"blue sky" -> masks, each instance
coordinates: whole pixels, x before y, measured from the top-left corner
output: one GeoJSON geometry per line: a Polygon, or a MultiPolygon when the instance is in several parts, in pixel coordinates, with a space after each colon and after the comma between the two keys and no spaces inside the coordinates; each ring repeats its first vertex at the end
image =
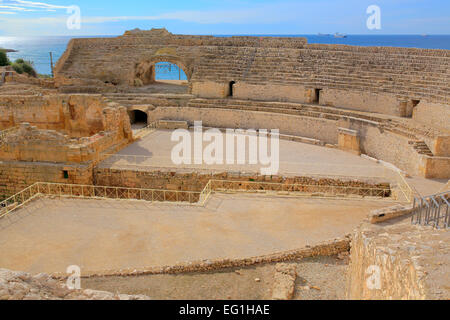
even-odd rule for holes
{"type": "Polygon", "coordinates": [[[147,29],[165,27],[174,34],[309,34],[338,32],[352,34],[450,34],[450,0],[444,0],[225,0],[130,0],[124,1],[102,0],[42,0],[35,1],[13,0],[0,0],[0,36],[72,35],[117,35],[134,28],[147,29]],[[369,5],[377,5],[381,8],[382,30],[369,30],[366,26],[367,15],[366,10],[369,5]],[[81,29],[67,29],[68,16],[67,7],[77,5],[81,13],[81,29]]]}

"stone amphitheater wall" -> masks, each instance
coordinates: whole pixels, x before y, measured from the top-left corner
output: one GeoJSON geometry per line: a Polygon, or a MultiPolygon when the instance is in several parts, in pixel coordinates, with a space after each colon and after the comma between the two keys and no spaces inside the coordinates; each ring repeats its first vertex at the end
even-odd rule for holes
{"type": "Polygon", "coordinates": [[[254,129],[280,129],[280,133],[289,135],[293,135],[316,139],[323,141],[329,144],[338,144],[338,130],[335,121],[326,119],[312,118],[282,114],[224,109],[181,107],[159,107],[148,114],[149,118],[149,122],[160,120],[169,120],[188,121],[191,125],[195,121],[202,120],[205,127],[229,128],[254,129]]]}
{"type": "Polygon", "coordinates": [[[191,81],[192,92],[199,97],[225,97],[229,92],[229,83],[235,81],[235,96],[244,99],[279,100],[308,103],[311,98],[310,90],[321,89],[321,101],[333,106],[394,115],[409,116],[410,110],[402,111],[401,103],[415,101],[426,101],[446,105],[450,103],[449,79],[450,50],[374,47],[358,47],[335,45],[306,44],[306,40],[301,38],[211,37],[174,35],[164,30],[127,32],[123,37],[100,39],[73,39],[55,68],[56,81],[60,86],[83,80],[96,86],[98,81],[111,84],[134,86],[137,69],[142,63],[167,60],[178,63],[183,66],[191,81]]]}
{"type": "Polygon", "coordinates": [[[341,107],[343,108],[361,111],[381,113],[390,115],[401,116],[400,108],[400,103],[396,97],[392,95],[378,93],[347,90],[339,90],[326,88],[321,91],[320,98],[320,104],[338,108],[341,107]]]}
{"type": "Polygon", "coordinates": [[[341,122],[341,126],[358,131],[360,136],[360,145],[362,153],[374,158],[390,163],[407,172],[414,175],[418,175],[422,172],[420,170],[421,156],[409,144],[409,139],[390,132],[380,130],[377,126],[371,125],[367,125],[358,121],[349,121],[345,123],[341,122]]]}
{"type": "Polygon", "coordinates": [[[92,185],[93,181],[92,176],[92,167],[89,165],[76,165],[48,163],[42,163],[19,161],[0,161],[0,198],[5,198],[13,195],[23,190],[36,182],[47,182],[71,184],[77,184],[92,185]],[[65,171],[67,175],[65,177],[65,171]]]}
{"type": "Polygon", "coordinates": [[[414,120],[425,124],[434,127],[450,130],[450,105],[440,104],[441,103],[420,102],[416,107],[413,112],[413,118],[414,120]]]}
{"type": "Polygon", "coordinates": [[[321,140],[325,143],[338,145],[338,128],[342,127],[358,131],[360,139],[361,151],[371,157],[391,163],[410,174],[423,176],[427,175],[427,170],[432,170],[434,174],[428,173],[434,177],[438,175],[442,178],[450,177],[450,171],[444,170],[439,173],[438,168],[445,169],[450,161],[450,158],[443,158],[439,160],[433,160],[434,158],[423,160],[424,156],[417,153],[409,143],[409,139],[405,137],[386,131],[382,131],[374,124],[356,120],[341,120],[337,121],[326,119],[297,116],[282,114],[213,108],[169,107],[160,107],[148,113],[150,122],[160,120],[172,120],[187,121],[192,125],[194,121],[202,120],[205,127],[256,129],[267,129],[278,128],[282,134],[297,136],[321,140]]]}
{"type": "Polygon", "coordinates": [[[234,87],[234,92],[233,97],[240,99],[244,99],[266,101],[273,101],[307,103],[311,103],[311,90],[305,88],[305,87],[297,85],[290,85],[266,84],[262,85],[242,83],[237,83],[234,87]]]}

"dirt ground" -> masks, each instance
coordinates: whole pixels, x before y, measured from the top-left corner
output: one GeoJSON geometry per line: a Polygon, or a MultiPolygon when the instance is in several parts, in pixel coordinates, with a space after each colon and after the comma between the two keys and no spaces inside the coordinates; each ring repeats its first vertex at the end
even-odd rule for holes
{"type": "MultiPolygon", "coordinates": [[[[310,174],[356,177],[362,181],[370,177],[384,177],[392,172],[381,165],[341,150],[286,140],[280,140],[279,145],[279,174],[284,176],[310,174]]],[[[130,168],[130,164],[134,170],[152,171],[156,168],[171,168],[175,171],[179,169],[192,169],[202,172],[206,170],[241,172],[260,172],[261,168],[267,167],[259,164],[253,165],[249,163],[242,165],[236,163],[232,165],[222,164],[207,165],[204,163],[200,165],[193,164],[189,165],[175,165],[172,160],[172,150],[178,143],[171,140],[172,130],[157,130],[116,153],[118,157],[107,159],[98,165],[102,168],[130,168]],[[134,158],[123,157],[128,155],[139,156],[134,163],[134,158]]],[[[249,150],[249,145],[247,142],[245,152],[248,160],[249,150]]],[[[195,142],[192,134],[192,147],[195,142]]],[[[237,154],[237,144],[235,150],[235,159],[237,154]]],[[[203,149],[209,144],[204,143],[203,149]]],[[[382,182],[389,181],[386,177],[382,182]]]]}
{"type": "MultiPolygon", "coordinates": [[[[275,270],[275,264],[264,265],[246,268],[229,269],[219,272],[173,275],[156,275],[129,277],[111,277],[82,279],[82,287],[86,289],[103,290],[128,294],[143,294],[157,300],[266,300],[271,299],[273,284],[273,277],[275,270]]],[[[297,265],[298,276],[295,286],[295,300],[340,300],[345,299],[345,293],[347,262],[336,257],[316,257],[290,263],[297,265]]]]}
{"type": "Polygon", "coordinates": [[[213,194],[206,207],[132,201],[66,199],[41,199],[0,221],[0,266],[12,270],[18,270],[34,273],[46,273],[65,272],[68,266],[77,265],[86,273],[125,269],[167,266],[188,262],[229,258],[247,258],[298,249],[334,240],[352,232],[367,216],[372,209],[386,206],[385,202],[349,200],[314,199],[236,194],[231,195],[213,194]]]}

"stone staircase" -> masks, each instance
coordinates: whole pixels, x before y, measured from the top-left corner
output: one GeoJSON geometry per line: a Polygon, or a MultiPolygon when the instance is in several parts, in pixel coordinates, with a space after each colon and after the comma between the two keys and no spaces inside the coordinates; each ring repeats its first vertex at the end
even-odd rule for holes
{"type": "Polygon", "coordinates": [[[291,49],[280,50],[276,48],[258,48],[254,51],[232,48],[210,48],[210,53],[203,55],[193,76],[193,80],[230,81],[243,81],[250,84],[269,84],[301,85],[312,88],[318,87],[371,92],[391,93],[399,97],[431,98],[431,100],[448,101],[450,94],[448,84],[450,80],[450,58],[443,56],[424,57],[419,55],[391,55],[384,53],[371,53],[369,59],[367,53],[342,50],[313,50],[306,48],[297,50],[291,49]],[[252,61],[251,66],[247,69],[247,61],[252,61]]]}
{"type": "Polygon", "coordinates": [[[432,157],[434,156],[432,152],[424,141],[410,141],[409,143],[417,152],[418,153],[422,155],[426,155],[432,157]]]}
{"type": "Polygon", "coordinates": [[[189,107],[198,108],[218,108],[240,110],[277,113],[304,116],[333,120],[337,120],[345,118],[353,118],[371,122],[376,125],[380,125],[383,123],[389,123],[388,119],[378,117],[366,114],[329,107],[309,104],[286,103],[280,102],[267,102],[231,99],[216,99],[196,98],[190,100],[188,104],[189,107]]]}

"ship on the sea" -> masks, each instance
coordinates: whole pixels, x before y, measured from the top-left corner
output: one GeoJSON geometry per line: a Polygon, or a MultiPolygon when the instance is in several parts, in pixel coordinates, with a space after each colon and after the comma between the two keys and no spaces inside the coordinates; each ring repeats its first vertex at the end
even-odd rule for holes
{"type": "Polygon", "coordinates": [[[334,34],[334,37],[337,38],[347,38],[347,35],[346,34],[342,34],[337,32],[337,33],[334,34]]]}

